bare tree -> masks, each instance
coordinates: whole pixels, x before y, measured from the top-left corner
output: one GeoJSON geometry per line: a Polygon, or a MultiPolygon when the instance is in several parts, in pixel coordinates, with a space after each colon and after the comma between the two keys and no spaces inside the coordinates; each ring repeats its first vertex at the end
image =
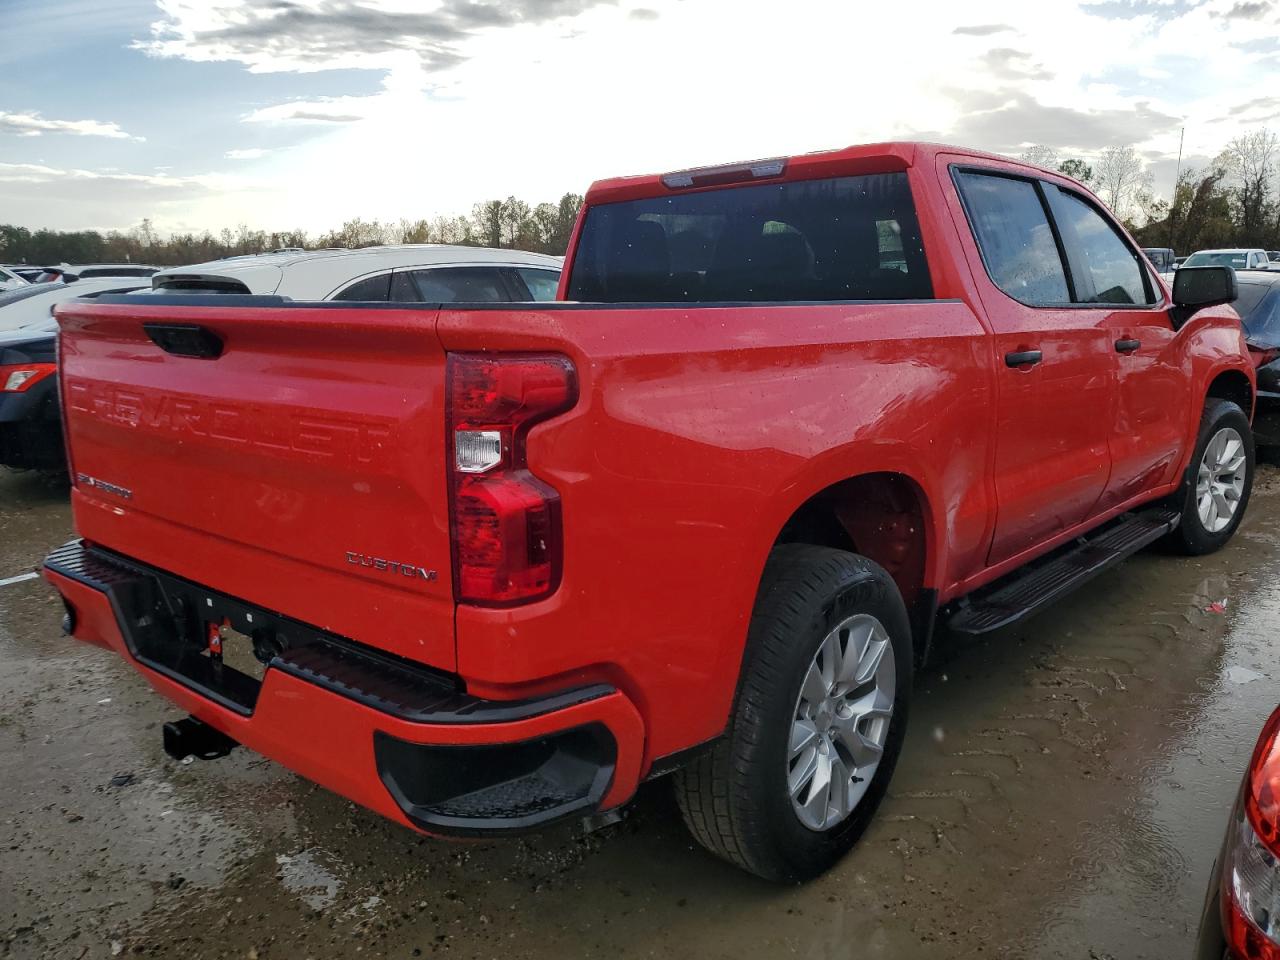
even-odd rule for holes
{"type": "Polygon", "coordinates": [[[1276,134],[1264,127],[1237,137],[1230,142],[1219,159],[1230,180],[1233,201],[1238,210],[1237,221],[1247,243],[1256,243],[1268,219],[1280,141],[1276,134]]]}
{"type": "Polygon", "coordinates": [[[1135,195],[1142,190],[1150,191],[1150,175],[1145,172],[1143,163],[1132,146],[1110,147],[1103,151],[1096,164],[1095,181],[1102,199],[1120,219],[1125,219],[1135,195]]]}
{"type": "Polygon", "coordinates": [[[454,217],[438,216],[432,220],[431,232],[436,242],[451,244],[467,244],[472,242],[472,222],[465,217],[454,217]]]}
{"type": "Polygon", "coordinates": [[[398,236],[398,242],[408,244],[423,244],[432,241],[432,233],[428,221],[424,219],[413,221],[406,219],[401,219],[397,230],[398,236]]]}
{"type": "Polygon", "coordinates": [[[1059,153],[1055,148],[1042,144],[1033,144],[1025,149],[1019,157],[1021,161],[1050,170],[1057,168],[1059,161],[1059,153]]]}

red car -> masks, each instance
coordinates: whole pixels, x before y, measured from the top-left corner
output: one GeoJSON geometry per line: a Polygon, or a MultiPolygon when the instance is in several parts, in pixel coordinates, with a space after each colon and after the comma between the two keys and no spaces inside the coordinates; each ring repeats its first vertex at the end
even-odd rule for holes
{"type": "Polygon", "coordinates": [[[1235,808],[1230,819],[1221,854],[1212,871],[1196,953],[1197,960],[1280,960],[1280,708],[1267,721],[1247,769],[1235,808]]]}
{"type": "Polygon", "coordinates": [[[1181,269],[1173,298],[1120,225],[1074,180],[999,157],[933,145],[897,143],[595,183],[573,236],[557,304],[300,303],[269,297],[151,297],[61,307],[59,350],[78,540],[49,557],[45,574],[66,599],[70,632],[122,654],[190,717],[166,729],[169,751],[215,756],[239,742],[398,822],[435,835],[497,834],[620,808],[644,779],[672,772],[692,832],[713,852],[764,877],[793,882],[817,875],[852,846],[883,796],[903,742],[914,671],[928,661],[938,623],[952,633],[980,634],[1016,622],[1158,538],[1194,554],[1221,548],[1242,520],[1252,483],[1254,370],[1231,302],[1236,284],[1230,268],[1181,269]]]}

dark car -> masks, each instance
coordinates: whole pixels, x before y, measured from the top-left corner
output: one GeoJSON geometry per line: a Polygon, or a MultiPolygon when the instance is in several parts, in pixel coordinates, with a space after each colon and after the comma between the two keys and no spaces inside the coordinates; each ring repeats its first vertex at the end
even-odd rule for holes
{"type": "Polygon", "coordinates": [[[65,461],[60,420],[56,372],[56,335],[47,331],[34,331],[26,334],[15,332],[0,339],[0,464],[19,469],[61,470],[65,461]]]}
{"type": "Polygon", "coordinates": [[[1250,351],[1257,365],[1257,390],[1254,428],[1255,442],[1258,446],[1280,447],[1280,273],[1242,272],[1237,274],[1238,296],[1234,306],[1241,317],[1250,351]]]}
{"type": "Polygon", "coordinates": [[[1195,960],[1272,960],[1280,955],[1280,708],[1268,719],[1253,754],[1229,822],[1219,857],[1212,870],[1198,937],[1195,960]]]}
{"type": "Polygon", "coordinates": [[[56,371],[56,322],[50,314],[55,303],[73,299],[92,299],[105,294],[118,295],[151,290],[128,278],[104,278],[100,279],[73,279],[70,283],[40,284],[0,294],[0,465],[17,469],[64,470],[65,465],[56,371]]]}

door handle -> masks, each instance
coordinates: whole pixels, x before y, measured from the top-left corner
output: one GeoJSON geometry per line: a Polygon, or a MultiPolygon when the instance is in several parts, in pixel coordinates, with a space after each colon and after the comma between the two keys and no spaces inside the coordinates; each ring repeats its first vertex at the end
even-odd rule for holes
{"type": "Polygon", "coordinates": [[[1135,352],[1141,347],[1141,341],[1137,339],[1127,338],[1122,338],[1115,341],[1114,347],[1117,352],[1126,354],[1135,352]]]}
{"type": "Polygon", "coordinates": [[[1005,354],[1005,362],[1008,367],[1014,368],[1036,364],[1042,361],[1042,351],[1037,349],[1035,350],[1029,350],[1012,352],[1005,354]]]}

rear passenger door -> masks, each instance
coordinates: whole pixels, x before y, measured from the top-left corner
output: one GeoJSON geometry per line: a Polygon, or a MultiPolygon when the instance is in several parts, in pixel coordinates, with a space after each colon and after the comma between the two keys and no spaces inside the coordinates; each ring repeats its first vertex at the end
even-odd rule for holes
{"type": "Polygon", "coordinates": [[[396,280],[392,289],[392,300],[438,303],[513,302],[528,299],[528,293],[522,285],[518,287],[509,269],[500,266],[451,266],[447,267],[427,267],[396,271],[396,280]]]}
{"type": "Polygon", "coordinates": [[[977,246],[965,245],[974,279],[993,334],[997,395],[994,477],[997,512],[988,562],[994,566],[1093,516],[1107,482],[1110,468],[1109,438],[1115,390],[1113,351],[1105,312],[1078,309],[1073,300],[1061,243],[1039,181],[994,169],[954,167],[951,172],[963,213],[977,246]]]}
{"type": "Polygon", "coordinates": [[[1144,260],[1106,213],[1083,194],[1049,183],[1042,184],[1066,253],[1075,299],[1082,309],[1103,319],[1117,380],[1115,413],[1110,420],[1111,473],[1097,509],[1106,510],[1173,479],[1185,444],[1190,400],[1176,344],[1175,335],[1163,289],[1153,281],[1144,260]]]}

